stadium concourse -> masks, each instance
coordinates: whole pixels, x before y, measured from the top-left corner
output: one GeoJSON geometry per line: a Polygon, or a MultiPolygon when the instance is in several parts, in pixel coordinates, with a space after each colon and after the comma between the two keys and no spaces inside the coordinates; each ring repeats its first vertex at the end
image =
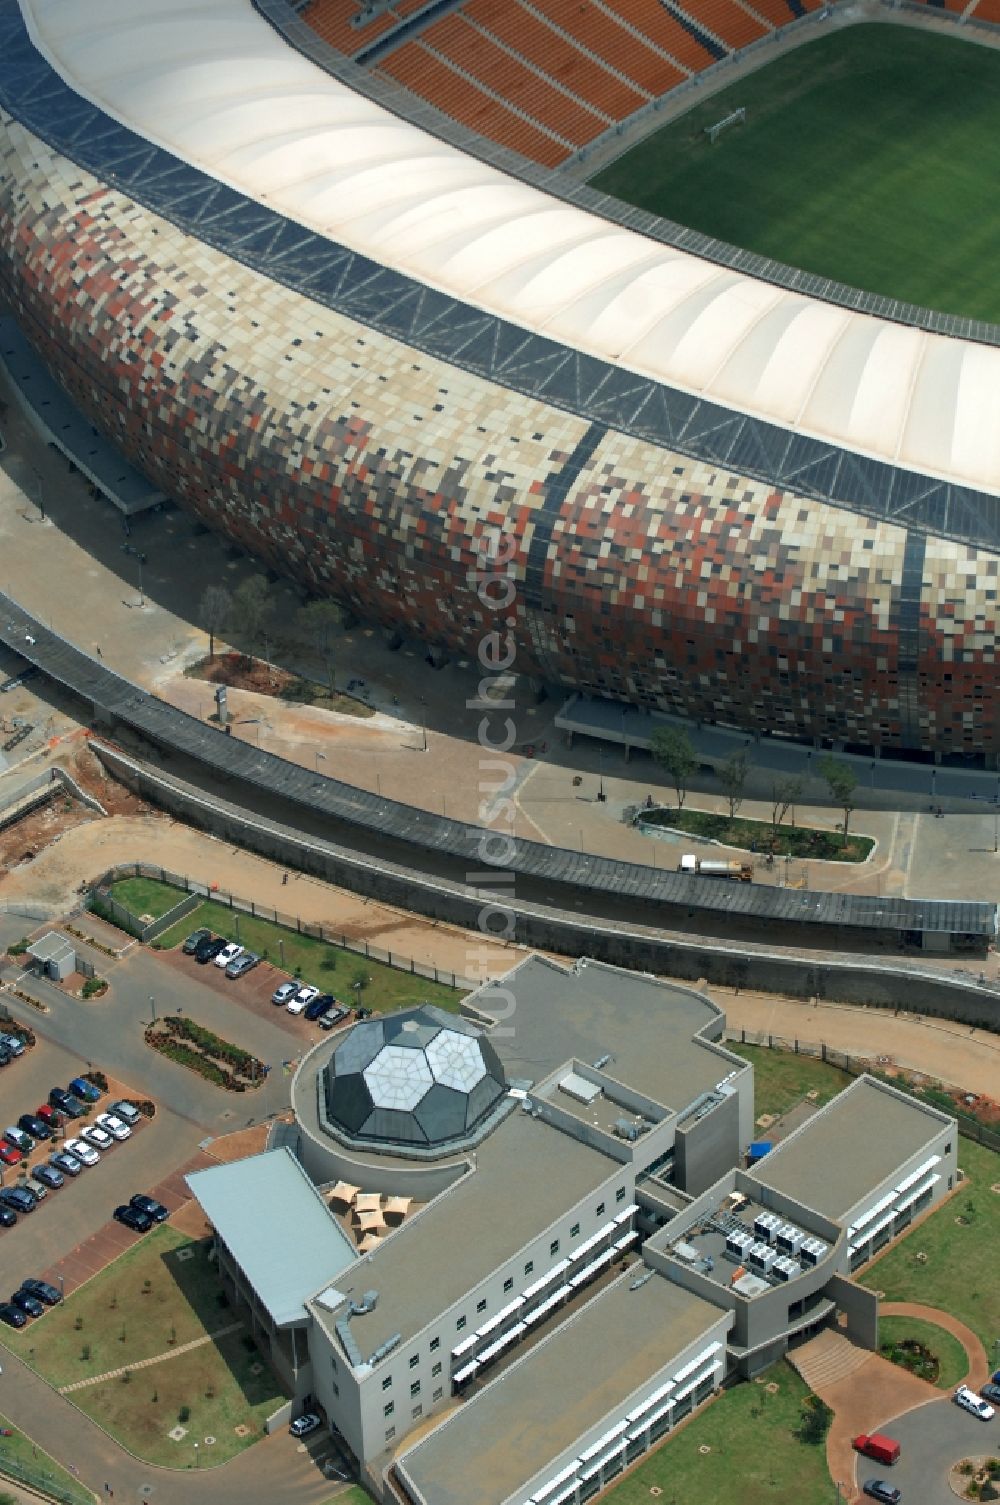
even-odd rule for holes
{"type": "MultiPolygon", "coordinates": [[[[610,222],[483,162],[389,112],[294,49],[248,1],[0,0],[0,285],[24,332],[83,410],[161,490],[304,586],[343,599],[362,617],[469,656],[498,625],[522,674],[711,722],[876,748],[956,755],[993,764],[998,750],[995,657],[1000,538],[1000,349],[958,318],[907,325],[861,294],[853,307],[762,279],[610,222]],[[475,571],[503,539],[504,616],[482,603],[475,571]]],[[[678,55],[700,26],[673,3],[669,23],[678,55]]],[[[717,2],[707,36],[751,13],[717,2]]],[[[450,21],[471,31],[501,23],[488,7],[450,21]]],[[[665,64],[665,35],[645,50],[665,64]]]]}

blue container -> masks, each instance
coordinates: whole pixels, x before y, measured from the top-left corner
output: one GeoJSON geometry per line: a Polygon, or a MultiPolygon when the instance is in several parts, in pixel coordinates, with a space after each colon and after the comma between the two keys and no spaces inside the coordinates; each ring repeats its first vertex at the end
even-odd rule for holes
{"type": "Polygon", "coordinates": [[[758,1162],[768,1154],[772,1148],[772,1141],[755,1141],[750,1144],[748,1151],[748,1163],[752,1165],[758,1162]]]}

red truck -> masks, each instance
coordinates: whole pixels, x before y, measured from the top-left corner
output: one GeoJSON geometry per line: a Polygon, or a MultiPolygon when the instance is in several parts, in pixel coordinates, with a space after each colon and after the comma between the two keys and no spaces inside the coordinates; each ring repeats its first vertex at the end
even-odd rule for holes
{"type": "Polygon", "coordinates": [[[886,1465],[892,1465],[898,1460],[901,1450],[899,1442],[883,1434],[861,1434],[853,1439],[852,1446],[860,1453],[886,1465]]]}

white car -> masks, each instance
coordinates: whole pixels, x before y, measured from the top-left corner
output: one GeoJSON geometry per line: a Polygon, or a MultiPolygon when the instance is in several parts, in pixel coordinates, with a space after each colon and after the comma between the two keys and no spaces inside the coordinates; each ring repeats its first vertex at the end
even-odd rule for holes
{"type": "Polygon", "coordinates": [[[312,1001],[319,996],[321,990],[317,987],[309,985],[300,988],[288,1001],[286,1007],[288,1012],[295,1015],[301,1014],[312,1001]]]}
{"type": "Polygon", "coordinates": [[[962,1408],[983,1421],[990,1421],[995,1415],[994,1408],[980,1396],[965,1385],[960,1385],[954,1393],[953,1400],[962,1408]]]}
{"type": "Polygon", "coordinates": [[[295,995],[298,990],[298,984],[291,981],[287,981],[280,984],[272,995],[272,1003],[276,1005],[284,1005],[295,995]]]}
{"type": "Polygon", "coordinates": [[[82,1138],[100,1151],[105,1151],[113,1146],[114,1140],[110,1133],[95,1123],[81,1130],[82,1138]]]}
{"type": "Polygon", "coordinates": [[[96,1116],[95,1125],[101,1128],[115,1140],[122,1141],[131,1137],[131,1128],[121,1119],[109,1112],[96,1116]]]}
{"type": "Polygon", "coordinates": [[[65,1141],[64,1151],[85,1166],[94,1166],[100,1161],[100,1154],[91,1145],[81,1138],[65,1141]]]}
{"type": "Polygon", "coordinates": [[[238,943],[230,942],[214,958],[215,965],[223,970],[233,961],[243,953],[244,947],[238,943]]]}

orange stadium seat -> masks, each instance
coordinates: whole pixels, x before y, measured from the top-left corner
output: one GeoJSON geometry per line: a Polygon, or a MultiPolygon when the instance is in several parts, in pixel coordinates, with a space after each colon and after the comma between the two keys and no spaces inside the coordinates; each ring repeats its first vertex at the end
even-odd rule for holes
{"type": "Polygon", "coordinates": [[[452,13],[421,34],[422,43],[440,53],[535,119],[577,146],[586,144],[607,129],[607,120],[555,88],[465,21],[460,14],[452,13]]]}
{"type": "Polygon", "coordinates": [[[697,24],[701,24],[728,47],[735,51],[759,39],[768,33],[768,27],[759,20],[755,19],[734,0],[689,0],[681,6],[697,24]]]}
{"type": "Polygon", "coordinates": [[[710,65],[714,60],[711,54],[673,17],[659,0],[628,0],[628,18],[631,25],[669,53],[692,72],[698,72],[710,65]]]}
{"type": "Polygon", "coordinates": [[[1000,22],[1000,0],[981,0],[972,14],[974,19],[992,22],[1000,22]]]}
{"type": "Polygon", "coordinates": [[[545,134],[486,94],[445,63],[439,60],[418,41],[412,41],[395,50],[382,60],[379,70],[473,130],[546,166],[554,167],[569,155],[569,149],[545,134]]]}
{"type": "Polygon", "coordinates": [[[633,81],[649,95],[654,97],[674,86],[684,75],[675,65],[644,44],[632,31],[614,21],[602,10],[592,4],[581,4],[579,0],[533,0],[534,8],[562,30],[569,33],[583,46],[633,81]]]}
{"type": "Polygon", "coordinates": [[[795,18],[787,0],[751,0],[753,10],[773,26],[778,29],[795,18]]]}
{"type": "Polygon", "coordinates": [[[302,17],[320,37],[338,50],[348,55],[353,55],[397,24],[399,17],[389,12],[384,12],[375,18],[358,26],[352,26],[349,21],[363,8],[358,0],[313,0],[302,13],[302,17]]]}

